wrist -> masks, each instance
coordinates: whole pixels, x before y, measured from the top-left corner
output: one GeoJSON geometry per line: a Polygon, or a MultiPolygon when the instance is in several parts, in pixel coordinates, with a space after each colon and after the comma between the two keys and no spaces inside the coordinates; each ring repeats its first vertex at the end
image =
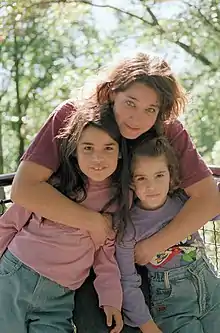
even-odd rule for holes
{"type": "Polygon", "coordinates": [[[79,211],[81,212],[75,217],[78,217],[81,221],[80,229],[83,229],[89,232],[94,232],[99,220],[100,220],[100,213],[96,212],[85,207],[81,206],[80,208],[83,208],[79,211]]]}
{"type": "Polygon", "coordinates": [[[151,242],[151,246],[152,252],[156,254],[156,253],[161,252],[166,250],[171,246],[172,246],[169,241],[169,236],[171,235],[167,235],[166,230],[163,229],[161,230],[152,236],[150,238],[151,242]]]}
{"type": "Polygon", "coordinates": [[[140,331],[141,329],[142,333],[162,333],[158,327],[153,320],[150,320],[148,321],[144,324],[140,326],[140,331]]]}

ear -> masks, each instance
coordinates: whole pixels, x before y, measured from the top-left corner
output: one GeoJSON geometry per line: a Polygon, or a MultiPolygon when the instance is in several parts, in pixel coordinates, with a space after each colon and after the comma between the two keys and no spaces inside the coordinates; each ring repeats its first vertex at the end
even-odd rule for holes
{"type": "Polygon", "coordinates": [[[169,193],[171,193],[179,187],[177,186],[175,186],[174,182],[171,178],[170,180],[169,187],[169,193]]]}
{"type": "Polygon", "coordinates": [[[119,151],[118,158],[119,159],[123,158],[122,157],[121,151],[120,153],[119,151]]]}
{"type": "Polygon", "coordinates": [[[116,92],[110,89],[109,92],[109,97],[111,102],[114,102],[116,94],[116,92]]]}

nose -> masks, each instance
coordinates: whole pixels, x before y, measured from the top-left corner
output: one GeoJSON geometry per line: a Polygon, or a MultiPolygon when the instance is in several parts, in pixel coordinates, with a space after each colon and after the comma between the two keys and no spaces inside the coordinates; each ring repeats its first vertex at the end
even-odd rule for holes
{"type": "Polygon", "coordinates": [[[146,180],[145,185],[147,190],[152,191],[153,191],[155,187],[154,184],[153,180],[146,180]]]}
{"type": "Polygon", "coordinates": [[[99,163],[103,162],[104,159],[101,153],[94,153],[92,157],[92,161],[95,163],[99,163]]]}
{"type": "Polygon", "coordinates": [[[129,114],[129,119],[131,120],[134,127],[138,127],[141,122],[142,117],[142,113],[140,109],[136,108],[135,110],[131,110],[129,114]]]}

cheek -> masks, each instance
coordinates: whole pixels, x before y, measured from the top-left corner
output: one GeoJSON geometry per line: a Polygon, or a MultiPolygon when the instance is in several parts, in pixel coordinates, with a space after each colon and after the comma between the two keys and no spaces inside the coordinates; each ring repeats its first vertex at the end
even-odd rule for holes
{"type": "Polygon", "coordinates": [[[141,197],[143,195],[144,191],[144,186],[139,184],[137,185],[136,185],[134,189],[137,195],[137,196],[141,197]]]}
{"type": "Polygon", "coordinates": [[[127,117],[126,114],[127,116],[126,108],[122,105],[119,103],[115,103],[114,108],[114,112],[116,120],[118,124],[122,123],[127,117]]]}
{"type": "Polygon", "coordinates": [[[114,172],[117,168],[119,160],[118,159],[118,155],[116,156],[112,156],[109,160],[109,164],[111,167],[113,171],[114,172]]]}
{"type": "Polygon", "coordinates": [[[150,116],[146,117],[145,116],[145,120],[144,118],[142,122],[144,129],[144,131],[147,131],[148,130],[155,124],[157,117],[153,116],[148,117],[150,116]]]}
{"type": "Polygon", "coordinates": [[[87,158],[84,154],[78,153],[77,156],[78,164],[81,170],[82,169],[83,169],[87,166],[88,162],[88,156],[87,158]]]}

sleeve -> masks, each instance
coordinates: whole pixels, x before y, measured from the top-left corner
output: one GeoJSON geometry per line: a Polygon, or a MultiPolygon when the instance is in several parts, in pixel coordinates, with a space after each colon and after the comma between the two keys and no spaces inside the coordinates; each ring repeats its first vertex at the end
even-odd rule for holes
{"type": "Polygon", "coordinates": [[[123,292],[123,302],[122,309],[123,307],[124,320],[127,325],[134,327],[139,327],[147,322],[152,319],[150,313],[149,309],[146,303],[145,304],[145,299],[140,287],[141,287],[141,277],[137,273],[135,266],[134,255],[134,245],[135,245],[133,241],[127,241],[120,244],[116,245],[116,259],[118,263],[121,275],[121,281],[123,292]]]}
{"type": "Polygon", "coordinates": [[[120,273],[115,257],[115,241],[107,240],[104,246],[97,250],[96,252],[93,266],[96,276],[94,283],[94,286],[98,295],[99,301],[99,307],[106,305],[116,308],[121,312],[122,302],[122,291],[120,279],[120,273]]]}
{"type": "Polygon", "coordinates": [[[179,161],[181,186],[183,189],[188,187],[211,175],[211,171],[205,163],[193,144],[191,139],[188,133],[179,120],[174,121],[165,125],[165,133],[170,143],[174,149],[177,155],[179,161]]]}
{"type": "Polygon", "coordinates": [[[7,210],[0,218],[0,257],[1,257],[16,234],[16,233],[20,231],[24,225],[28,222],[32,214],[31,212],[20,206],[16,204],[11,204],[13,205],[9,208],[7,210]]]}
{"type": "MultiPolygon", "coordinates": [[[[211,220],[214,221],[220,221],[220,214],[216,216],[211,220]]],[[[216,180],[219,191],[220,193],[220,179],[217,178],[216,180]]]]}
{"type": "Polygon", "coordinates": [[[53,171],[56,172],[59,166],[60,162],[59,151],[56,137],[60,130],[60,129],[64,128],[66,121],[71,114],[76,111],[74,105],[70,101],[66,101],[57,107],[54,111],[49,117],[45,123],[41,128],[36,136],[20,160],[26,161],[30,161],[40,165],[44,166],[53,171]]]}

